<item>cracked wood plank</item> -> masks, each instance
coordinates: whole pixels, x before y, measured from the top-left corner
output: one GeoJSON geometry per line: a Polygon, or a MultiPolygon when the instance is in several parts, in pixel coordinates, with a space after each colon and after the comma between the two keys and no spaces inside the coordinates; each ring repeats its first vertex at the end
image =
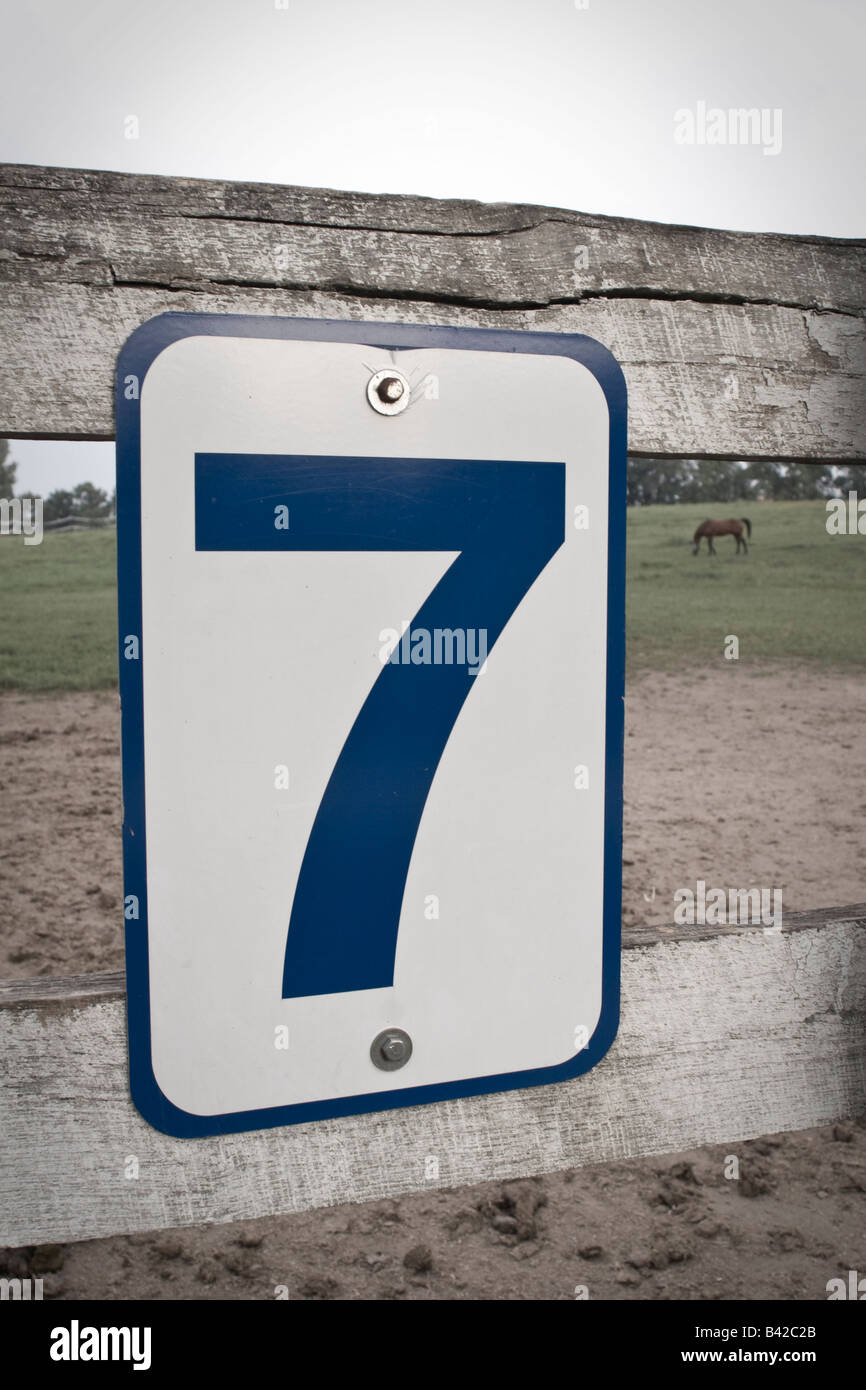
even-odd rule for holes
{"type": "Polygon", "coordinates": [[[29,257],[66,264],[66,279],[77,267],[100,283],[112,265],[116,280],[167,284],[209,280],[274,286],[299,280],[308,288],[321,287],[344,259],[354,293],[375,289],[502,304],[543,304],[597,294],[777,304],[861,314],[866,297],[866,241],[732,232],[593,215],[554,208],[400,196],[95,171],[0,165],[0,225],[5,226],[11,260],[20,255],[25,279],[29,257]],[[412,285],[401,272],[415,266],[423,283],[412,285]],[[289,265],[275,266],[277,246],[289,265]],[[444,246],[429,245],[430,238],[445,238],[444,246]]]}
{"type": "Polygon", "coordinates": [[[619,1036],[605,1059],[586,1076],[558,1085],[210,1139],[177,1141],[152,1130],[134,1110],[128,1096],[121,975],[4,983],[0,996],[0,1244],[32,1244],[249,1218],[535,1173],[713,1143],[731,1144],[760,1134],[830,1123],[860,1112],[866,1079],[866,903],[790,917],[779,936],[754,929],[643,929],[624,938],[622,1019],[619,1036]],[[439,1180],[425,1179],[427,1156],[439,1158],[439,1180]],[[129,1155],[140,1162],[137,1181],[124,1176],[129,1155]]]}
{"type": "Polygon", "coordinates": [[[553,209],[24,166],[0,166],[0,435],[109,439],[113,434],[111,383],[116,351],[134,327],[159,312],[183,310],[454,324],[587,333],[609,346],[623,365],[630,391],[630,445],[633,453],[748,458],[860,459],[866,457],[866,347],[864,341],[866,242],[748,234],[629,221],[553,209]]]}

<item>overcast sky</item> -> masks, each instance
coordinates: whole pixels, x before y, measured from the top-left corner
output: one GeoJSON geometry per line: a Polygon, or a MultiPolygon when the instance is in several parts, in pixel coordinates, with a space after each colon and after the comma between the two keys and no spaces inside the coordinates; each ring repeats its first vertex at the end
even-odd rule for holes
{"type": "MultiPolygon", "coordinates": [[[[865,0],[434,0],[37,0],[0,0],[0,160],[501,201],[525,201],[668,222],[849,237],[864,235],[866,198],[865,0]],[[740,108],[766,112],[764,130],[754,143],[706,143],[713,112],[740,108]]],[[[44,490],[85,477],[113,486],[113,446],[16,443],[20,489],[44,490]]]]}

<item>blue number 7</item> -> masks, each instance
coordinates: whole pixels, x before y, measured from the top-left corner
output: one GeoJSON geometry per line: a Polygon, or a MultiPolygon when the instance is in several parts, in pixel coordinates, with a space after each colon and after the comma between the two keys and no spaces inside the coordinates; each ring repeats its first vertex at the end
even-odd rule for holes
{"type": "MultiPolygon", "coordinates": [[[[433,460],[198,453],[195,457],[196,550],[216,551],[460,551],[413,618],[411,628],[469,633],[485,630],[488,652],[534,581],[565,540],[565,471],[563,463],[433,460]],[[288,508],[289,530],[276,527],[277,508],[288,508]]],[[[447,741],[474,680],[468,664],[414,664],[404,652],[405,662],[385,664],[348,734],[317,811],[302,863],[291,913],[285,955],[282,994],[284,999],[392,986],[400,914],[410,859],[427,796],[447,741]]]]}

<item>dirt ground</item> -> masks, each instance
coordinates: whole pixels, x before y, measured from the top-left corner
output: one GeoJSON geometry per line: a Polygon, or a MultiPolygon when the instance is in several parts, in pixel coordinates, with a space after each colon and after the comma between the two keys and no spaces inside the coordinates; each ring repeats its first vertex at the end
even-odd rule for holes
{"type": "Polygon", "coordinates": [[[846,1125],[753,1141],[728,1150],[719,1147],[639,1161],[622,1161],[514,1183],[484,1185],[257,1221],[0,1253],[0,1265],[10,1275],[42,1274],[46,1299],[333,1299],[410,1300],[711,1299],[825,1300],[827,1280],[866,1270],[866,1127],[846,1125]],[[739,1156],[739,1180],[725,1179],[725,1160],[732,1151],[739,1156]]]}
{"type": "MultiPolygon", "coordinates": [[[[526,1299],[573,1298],[580,1287],[592,1298],[824,1298],[827,1280],[854,1268],[866,1273],[866,1127],[860,1122],[647,1160],[619,1162],[517,1183],[487,1185],[230,1226],[217,1226],[0,1253],[6,1273],[43,1273],[46,1296],[60,1298],[273,1298],[281,1285],[291,1298],[526,1299]],[[739,1178],[725,1177],[728,1154],[739,1159],[739,1178]]],[[[866,900],[861,828],[866,807],[866,681],[857,676],[795,669],[752,674],[729,666],[711,676],[647,674],[628,687],[625,769],[624,924],[671,922],[676,889],[696,886],[781,888],[785,912],[866,900]]],[[[115,693],[44,697],[9,694],[0,697],[0,978],[69,974],[122,968],[120,831],[119,704],[115,693]]]]}

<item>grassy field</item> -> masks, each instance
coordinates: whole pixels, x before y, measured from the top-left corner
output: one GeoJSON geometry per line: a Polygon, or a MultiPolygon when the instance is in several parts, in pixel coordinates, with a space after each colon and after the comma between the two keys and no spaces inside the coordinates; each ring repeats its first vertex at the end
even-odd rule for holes
{"type": "Polygon", "coordinates": [[[734,504],[689,504],[628,510],[627,583],[628,671],[634,673],[641,669],[693,669],[722,660],[725,635],[738,636],[740,665],[793,662],[853,668],[866,666],[866,536],[829,536],[825,530],[826,510],[823,501],[734,504]],[[747,513],[754,529],[747,556],[737,554],[733,536],[715,539],[716,557],[708,557],[705,540],[697,557],[691,554],[691,538],[697,525],[708,516],[719,519],[747,513]]]}
{"type": "Polygon", "coordinates": [[[0,536],[0,687],[29,690],[106,688],[117,684],[116,534],[113,529],[45,533],[41,545],[26,547],[21,537],[0,536]]]}
{"type": "MultiPolygon", "coordinates": [[[[748,504],[754,534],[748,556],[736,556],[734,539],[727,537],[716,540],[717,556],[691,555],[691,537],[697,524],[708,515],[721,518],[747,509],[739,505],[684,505],[629,510],[627,537],[628,672],[635,674],[642,669],[696,670],[723,660],[724,638],[731,633],[739,638],[741,664],[753,666],[788,662],[866,668],[866,536],[827,536],[822,502],[748,504]]],[[[115,531],[102,531],[46,533],[41,546],[25,547],[19,537],[0,537],[0,687],[30,690],[107,688],[117,682],[116,634],[115,531]]]]}

